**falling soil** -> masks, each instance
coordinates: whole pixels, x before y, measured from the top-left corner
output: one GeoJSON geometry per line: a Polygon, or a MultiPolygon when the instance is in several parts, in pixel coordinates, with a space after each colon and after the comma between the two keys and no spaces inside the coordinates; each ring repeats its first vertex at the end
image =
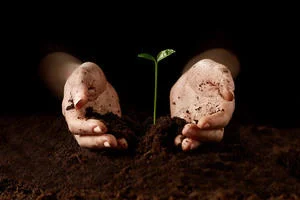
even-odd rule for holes
{"type": "Polygon", "coordinates": [[[125,137],[130,140],[130,148],[126,151],[116,151],[109,149],[95,150],[80,148],[72,135],[68,130],[64,118],[59,115],[44,115],[17,117],[4,117],[0,118],[1,131],[0,136],[0,199],[117,199],[135,199],[144,200],[161,199],[165,200],[180,199],[300,199],[300,129],[284,128],[275,128],[268,126],[258,126],[250,124],[241,124],[234,118],[225,129],[224,139],[219,143],[204,144],[196,150],[189,152],[184,152],[173,144],[175,136],[179,133],[186,122],[177,118],[172,119],[168,116],[159,117],[153,126],[151,118],[140,122],[136,116],[126,116],[119,118],[111,114],[104,116],[96,115],[90,110],[89,117],[102,118],[117,137],[125,137]]]}
{"type": "Polygon", "coordinates": [[[133,120],[126,116],[122,116],[121,118],[118,116],[110,112],[103,115],[98,113],[94,111],[92,107],[88,107],[87,109],[86,107],[86,112],[85,117],[88,119],[97,119],[103,122],[106,126],[109,131],[109,135],[110,134],[114,135],[117,139],[121,138],[125,138],[127,142],[130,149],[134,149],[136,147],[137,141],[138,132],[141,130],[141,125],[137,122],[133,120]]]}

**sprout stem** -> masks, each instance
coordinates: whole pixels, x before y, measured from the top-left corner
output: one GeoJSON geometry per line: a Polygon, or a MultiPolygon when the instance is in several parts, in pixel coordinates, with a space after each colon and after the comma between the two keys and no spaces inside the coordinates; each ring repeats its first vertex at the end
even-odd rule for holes
{"type": "Polygon", "coordinates": [[[155,126],[156,120],[156,116],[157,104],[157,100],[158,76],[158,62],[172,54],[176,52],[172,49],[167,49],[158,53],[158,54],[156,58],[149,54],[145,53],[138,54],[138,58],[139,57],[149,60],[153,61],[155,65],[155,73],[154,80],[155,84],[154,89],[154,102],[153,119],[153,123],[155,126]]]}
{"type": "Polygon", "coordinates": [[[158,78],[158,65],[157,61],[153,62],[155,63],[155,78],[154,82],[155,80],[154,95],[154,104],[153,119],[153,123],[155,126],[156,120],[156,115],[157,99],[157,91],[158,85],[157,87],[158,83],[157,84],[158,80],[157,82],[158,78]]]}

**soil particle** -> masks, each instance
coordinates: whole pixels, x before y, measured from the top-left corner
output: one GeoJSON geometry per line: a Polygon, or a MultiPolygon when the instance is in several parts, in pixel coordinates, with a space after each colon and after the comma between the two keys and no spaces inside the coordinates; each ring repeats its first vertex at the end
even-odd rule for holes
{"type": "Polygon", "coordinates": [[[300,178],[300,151],[297,151],[293,149],[287,152],[283,152],[279,155],[278,162],[284,166],[289,172],[291,175],[297,177],[299,180],[300,178]]]}
{"type": "Polygon", "coordinates": [[[112,113],[111,112],[103,115],[98,113],[94,111],[92,107],[88,107],[87,109],[86,107],[86,112],[85,117],[88,118],[98,119],[102,121],[107,127],[107,130],[108,128],[110,134],[114,135],[117,139],[120,138],[124,138],[127,140],[129,147],[134,147],[137,142],[137,137],[135,137],[139,134],[138,132],[140,131],[141,127],[138,122],[136,122],[129,118],[128,116],[120,117],[112,113]]]}
{"type": "Polygon", "coordinates": [[[126,135],[135,134],[135,148],[130,151],[118,152],[105,149],[101,150],[95,150],[80,148],[73,136],[68,130],[64,117],[35,115],[23,117],[6,117],[0,118],[0,124],[2,128],[0,135],[0,199],[123,199],[142,199],[147,200],[158,199],[162,200],[177,199],[299,199],[300,195],[299,165],[300,139],[300,129],[278,129],[271,127],[259,127],[253,124],[243,125],[234,120],[225,129],[224,139],[219,143],[213,144],[204,144],[194,151],[188,152],[183,152],[173,144],[175,136],[180,133],[185,123],[183,120],[164,116],[158,118],[154,126],[150,118],[140,123],[136,117],[113,118],[112,122],[105,118],[111,129],[118,127],[123,130],[114,130],[117,134],[126,135]],[[124,132],[124,128],[129,130],[124,132]]]}

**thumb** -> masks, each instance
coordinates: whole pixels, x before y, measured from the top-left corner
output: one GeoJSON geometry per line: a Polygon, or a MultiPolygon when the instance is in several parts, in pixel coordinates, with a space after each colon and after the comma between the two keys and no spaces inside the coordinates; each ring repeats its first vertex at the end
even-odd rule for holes
{"type": "Polygon", "coordinates": [[[76,109],[81,109],[88,101],[87,92],[88,90],[86,85],[84,84],[79,84],[78,86],[73,88],[71,92],[71,95],[73,98],[74,105],[76,109]]]}
{"type": "Polygon", "coordinates": [[[85,62],[76,69],[73,73],[70,78],[69,83],[71,90],[71,96],[72,96],[75,108],[78,109],[82,108],[89,100],[93,100],[97,98],[99,94],[100,94],[105,90],[106,82],[106,78],[104,74],[100,68],[95,64],[91,62],[85,62]]]}
{"type": "Polygon", "coordinates": [[[221,86],[219,89],[219,91],[224,100],[229,101],[233,101],[234,99],[234,93],[228,89],[224,86],[221,86]]]}

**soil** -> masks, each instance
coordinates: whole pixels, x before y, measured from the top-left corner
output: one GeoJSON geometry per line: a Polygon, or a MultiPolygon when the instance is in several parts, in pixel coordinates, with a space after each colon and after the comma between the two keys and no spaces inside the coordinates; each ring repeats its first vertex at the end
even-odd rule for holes
{"type": "MultiPolygon", "coordinates": [[[[169,200],[177,199],[300,199],[300,129],[292,128],[276,128],[269,126],[246,124],[241,124],[235,117],[225,129],[224,139],[219,143],[204,144],[196,150],[189,152],[184,152],[173,144],[174,137],[180,132],[185,122],[176,118],[172,119],[168,116],[159,117],[156,124],[152,126],[152,119],[148,117],[144,120],[134,115],[129,115],[119,119],[112,115],[106,116],[107,126],[118,127],[122,130],[114,130],[115,135],[124,136],[130,139],[131,148],[126,151],[120,151],[108,149],[95,150],[80,148],[68,130],[65,120],[60,114],[54,115],[39,115],[12,117],[0,117],[0,124],[2,128],[0,134],[0,199],[129,199],[150,200],[155,199],[169,200]]],[[[92,111],[90,117],[105,117],[95,115],[92,111]]]]}

